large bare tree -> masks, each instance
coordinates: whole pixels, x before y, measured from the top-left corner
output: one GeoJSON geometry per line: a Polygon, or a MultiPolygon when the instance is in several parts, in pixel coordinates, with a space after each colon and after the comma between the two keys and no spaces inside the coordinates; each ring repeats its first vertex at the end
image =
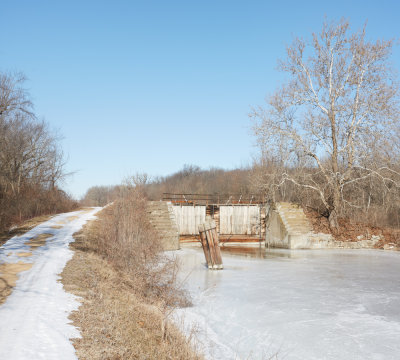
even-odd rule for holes
{"type": "Polygon", "coordinates": [[[392,165],[395,157],[391,143],[398,140],[393,138],[398,128],[399,112],[399,90],[394,70],[389,61],[393,44],[392,40],[369,41],[366,36],[365,27],[358,32],[350,33],[349,23],[343,19],[336,23],[325,21],[320,33],[314,33],[310,42],[297,37],[288,48],[286,59],[279,62],[279,68],[287,74],[288,81],[267,99],[267,106],[255,108],[250,116],[254,118],[254,132],[265,156],[282,165],[280,177],[274,176],[274,185],[278,186],[288,182],[316,193],[327,211],[331,228],[338,230],[338,216],[344,206],[353,206],[352,198],[347,190],[356,184],[372,178],[379,181],[387,188],[398,188],[399,174],[392,165]]]}

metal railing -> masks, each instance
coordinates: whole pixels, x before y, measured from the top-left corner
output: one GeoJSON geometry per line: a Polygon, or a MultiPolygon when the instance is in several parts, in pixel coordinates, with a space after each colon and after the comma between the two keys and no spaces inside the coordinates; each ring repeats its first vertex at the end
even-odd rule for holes
{"type": "Polygon", "coordinates": [[[253,195],[233,194],[197,194],[183,193],[179,194],[175,193],[163,193],[162,201],[169,201],[174,204],[189,205],[235,205],[264,204],[263,200],[253,195]]]}

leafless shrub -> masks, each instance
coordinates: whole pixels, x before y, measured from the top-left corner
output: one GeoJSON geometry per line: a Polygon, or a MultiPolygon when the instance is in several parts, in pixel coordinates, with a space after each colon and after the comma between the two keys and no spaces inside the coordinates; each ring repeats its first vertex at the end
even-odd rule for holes
{"type": "Polygon", "coordinates": [[[99,234],[97,229],[101,220],[93,224],[87,224],[82,231],[74,236],[76,241],[70,245],[75,249],[75,255],[65,268],[62,274],[62,281],[66,290],[74,293],[82,298],[82,306],[71,315],[75,326],[79,327],[82,337],[73,341],[79,359],[174,359],[187,360],[202,359],[195,351],[189,339],[184,337],[172,324],[167,329],[161,325],[166,321],[164,316],[149,298],[142,296],[133,290],[132,282],[138,282],[131,275],[121,271],[103,255],[88,250],[87,246],[91,244],[94,235],[99,234]]]}
{"type": "Polygon", "coordinates": [[[97,224],[88,244],[90,248],[103,256],[119,270],[134,280],[135,292],[154,300],[158,304],[162,304],[166,306],[177,305],[186,305],[187,301],[182,290],[177,289],[176,284],[177,262],[172,258],[165,255],[162,250],[159,234],[152,228],[147,216],[147,201],[139,189],[132,187],[125,187],[118,198],[109,206],[104,209],[97,224]]]}
{"type": "Polygon", "coordinates": [[[99,255],[117,271],[120,275],[121,286],[129,287],[136,297],[141,298],[158,314],[160,334],[163,341],[168,341],[170,334],[169,318],[174,308],[191,305],[186,292],[178,286],[176,277],[178,268],[176,259],[165,254],[162,250],[159,234],[154,230],[149,221],[147,211],[147,201],[144,195],[142,187],[129,179],[119,189],[119,195],[110,205],[105,207],[100,214],[98,220],[94,222],[86,233],[85,239],[79,250],[91,251],[99,255]]]}
{"type": "Polygon", "coordinates": [[[80,202],[84,206],[104,206],[110,203],[116,199],[118,195],[118,186],[93,186],[86,191],[86,193],[80,202]]]}

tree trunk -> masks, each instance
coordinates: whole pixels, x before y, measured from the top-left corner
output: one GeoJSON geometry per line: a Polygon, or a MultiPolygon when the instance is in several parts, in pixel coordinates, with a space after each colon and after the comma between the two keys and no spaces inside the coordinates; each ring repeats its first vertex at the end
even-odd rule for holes
{"type": "Polygon", "coordinates": [[[339,227],[337,215],[337,213],[336,209],[332,209],[334,210],[331,210],[329,216],[328,221],[329,219],[329,225],[332,232],[336,234],[337,232],[338,234],[339,227]]]}
{"type": "Polygon", "coordinates": [[[338,215],[339,210],[340,212],[340,192],[338,187],[336,187],[333,191],[333,201],[329,214],[329,222],[330,228],[333,233],[337,234],[339,230],[338,215]]]}

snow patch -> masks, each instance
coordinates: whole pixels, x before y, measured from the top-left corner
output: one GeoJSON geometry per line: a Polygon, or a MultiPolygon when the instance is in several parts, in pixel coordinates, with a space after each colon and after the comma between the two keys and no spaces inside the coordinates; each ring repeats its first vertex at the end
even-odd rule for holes
{"type": "Polygon", "coordinates": [[[94,219],[96,214],[101,208],[94,208],[90,211],[79,211],[58,215],[36,227],[23,235],[14,237],[5,243],[0,249],[0,263],[10,263],[21,261],[32,262],[34,266],[29,270],[21,273],[12,293],[0,308],[1,325],[0,330],[0,358],[12,360],[27,359],[56,359],[65,360],[76,359],[75,350],[70,341],[71,338],[80,337],[79,331],[71,325],[68,317],[70,313],[78,308],[80,304],[77,297],[64,291],[59,276],[66,264],[73,257],[73,251],[69,249],[69,243],[74,241],[72,235],[77,231],[89,220],[94,219]],[[32,250],[27,242],[43,233],[52,234],[47,240],[45,244],[32,250]],[[18,253],[32,251],[32,256],[25,258],[18,257],[18,253]],[[57,225],[62,223],[66,224],[61,229],[57,225]]]}

